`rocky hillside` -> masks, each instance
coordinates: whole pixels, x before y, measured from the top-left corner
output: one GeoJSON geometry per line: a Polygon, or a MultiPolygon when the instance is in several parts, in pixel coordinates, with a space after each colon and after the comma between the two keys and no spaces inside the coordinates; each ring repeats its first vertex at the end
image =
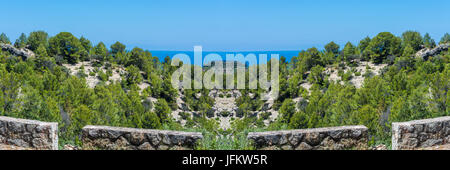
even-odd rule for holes
{"type": "Polygon", "coordinates": [[[10,44],[8,44],[0,43],[1,50],[10,52],[13,55],[22,57],[25,60],[29,58],[31,58],[35,57],[35,56],[34,52],[26,48],[17,48],[10,44]]]}

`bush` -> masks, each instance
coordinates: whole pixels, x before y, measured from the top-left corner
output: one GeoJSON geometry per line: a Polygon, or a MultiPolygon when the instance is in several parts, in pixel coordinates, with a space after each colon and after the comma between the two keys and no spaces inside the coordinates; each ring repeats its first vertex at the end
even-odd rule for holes
{"type": "Polygon", "coordinates": [[[89,72],[89,76],[95,76],[97,74],[94,72],[89,72]]]}
{"type": "Polygon", "coordinates": [[[263,112],[262,114],[261,112],[260,118],[264,119],[265,120],[270,119],[268,118],[272,115],[271,114],[270,112],[263,112]]]}
{"type": "Polygon", "coordinates": [[[167,103],[164,99],[158,99],[155,105],[155,111],[160,119],[161,123],[163,124],[169,122],[170,122],[170,118],[171,110],[167,103]]]}
{"type": "Polygon", "coordinates": [[[343,81],[347,81],[352,80],[350,79],[354,76],[352,75],[353,73],[351,71],[347,71],[346,73],[341,76],[343,77],[341,77],[343,81]]]}
{"type": "Polygon", "coordinates": [[[281,116],[281,122],[286,123],[288,123],[295,111],[295,103],[291,100],[293,99],[286,99],[283,103],[281,107],[280,108],[279,112],[281,116]]]}
{"type": "Polygon", "coordinates": [[[180,112],[179,115],[180,115],[182,119],[187,120],[188,117],[190,117],[190,114],[186,112],[180,112]]]}
{"type": "Polygon", "coordinates": [[[223,117],[233,116],[232,115],[229,111],[228,111],[223,111],[219,114],[223,117]]]}
{"type": "Polygon", "coordinates": [[[109,80],[109,76],[102,71],[99,71],[98,74],[98,78],[102,81],[108,81],[109,80]]]}
{"type": "Polygon", "coordinates": [[[308,121],[309,119],[307,115],[303,112],[298,112],[294,114],[290,120],[289,124],[289,128],[294,129],[303,129],[308,128],[308,121]]]}
{"type": "Polygon", "coordinates": [[[372,71],[368,70],[366,70],[365,75],[364,73],[363,77],[368,78],[372,77],[373,75],[374,77],[374,73],[372,71]]]}
{"type": "Polygon", "coordinates": [[[89,76],[83,71],[85,70],[81,70],[77,72],[77,76],[80,78],[85,78],[89,76]]]}
{"type": "Polygon", "coordinates": [[[160,120],[160,118],[153,112],[146,112],[141,116],[142,128],[149,129],[160,129],[162,126],[160,120]]]}

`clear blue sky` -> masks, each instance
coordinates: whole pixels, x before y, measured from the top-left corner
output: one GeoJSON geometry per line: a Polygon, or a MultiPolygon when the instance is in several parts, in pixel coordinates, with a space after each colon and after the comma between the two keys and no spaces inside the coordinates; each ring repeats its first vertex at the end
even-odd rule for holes
{"type": "Polygon", "coordinates": [[[68,31],[79,37],[83,35],[95,43],[102,41],[109,45],[119,40],[130,48],[136,46],[151,50],[192,50],[194,45],[202,45],[204,51],[281,50],[299,50],[314,46],[321,47],[332,40],[342,45],[349,41],[356,43],[366,36],[373,36],[382,31],[389,31],[399,36],[404,30],[416,30],[422,33],[428,32],[437,42],[445,32],[450,32],[450,0],[430,0],[426,1],[410,0],[384,0],[368,1],[354,0],[350,1],[322,0],[307,1],[295,0],[158,0],[125,0],[121,1],[105,0],[50,1],[0,0],[2,5],[0,12],[2,19],[0,23],[0,32],[5,32],[13,42],[22,32],[27,33],[36,30],[45,30],[52,36],[61,31],[68,31]]]}

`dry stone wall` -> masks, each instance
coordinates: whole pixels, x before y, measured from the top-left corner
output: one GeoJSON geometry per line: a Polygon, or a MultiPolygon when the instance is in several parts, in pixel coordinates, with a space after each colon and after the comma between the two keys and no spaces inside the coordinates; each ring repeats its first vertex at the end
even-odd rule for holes
{"type": "Polygon", "coordinates": [[[116,127],[100,126],[85,126],[82,131],[82,135],[83,149],[117,150],[189,150],[194,149],[197,141],[203,138],[202,134],[199,132],[190,132],[170,131],[164,130],[142,129],[116,127]]]}
{"type": "Polygon", "coordinates": [[[432,147],[433,146],[450,144],[450,116],[442,117],[430,119],[417,120],[406,122],[400,122],[392,123],[392,150],[410,150],[424,148],[432,147]]]}
{"type": "Polygon", "coordinates": [[[42,122],[33,120],[29,120],[13,118],[0,116],[0,144],[17,146],[20,147],[33,149],[44,150],[58,150],[58,124],[56,123],[42,122]]]}
{"type": "Polygon", "coordinates": [[[247,137],[251,142],[252,140],[257,150],[335,150],[356,149],[363,150],[368,148],[368,129],[364,126],[344,126],[340,127],[335,127],[323,128],[309,129],[287,130],[279,131],[257,132],[250,132],[247,137]]]}

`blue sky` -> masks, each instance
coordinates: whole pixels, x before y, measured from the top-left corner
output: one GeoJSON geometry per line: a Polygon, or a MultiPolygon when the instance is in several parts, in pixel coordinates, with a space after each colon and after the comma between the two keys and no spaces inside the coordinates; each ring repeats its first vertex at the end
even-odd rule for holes
{"type": "Polygon", "coordinates": [[[321,48],[327,43],[333,40],[339,44],[343,45],[348,41],[355,43],[366,36],[373,36],[382,31],[389,31],[397,35],[407,30],[416,30],[422,33],[428,32],[437,42],[445,32],[450,32],[450,0],[430,0],[426,1],[410,0],[386,0],[368,1],[354,0],[350,1],[320,0],[309,1],[293,0],[251,0],[149,0],[145,1],[133,0],[122,1],[104,0],[50,1],[0,0],[2,5],[0,28],[0,32],[5,32],[13,42],[22,32],[27,33],[36,30],[45,30],[51,35],[64,31],[71,32],[78,37],[83,35],[95,43],[102,41],[109,45],[119,40],[130,48],[136,46],[151,50],[193,50],[193,45],[202,45],[204,51],[288,50],[300,50],[315,46],[321,48]]]}

